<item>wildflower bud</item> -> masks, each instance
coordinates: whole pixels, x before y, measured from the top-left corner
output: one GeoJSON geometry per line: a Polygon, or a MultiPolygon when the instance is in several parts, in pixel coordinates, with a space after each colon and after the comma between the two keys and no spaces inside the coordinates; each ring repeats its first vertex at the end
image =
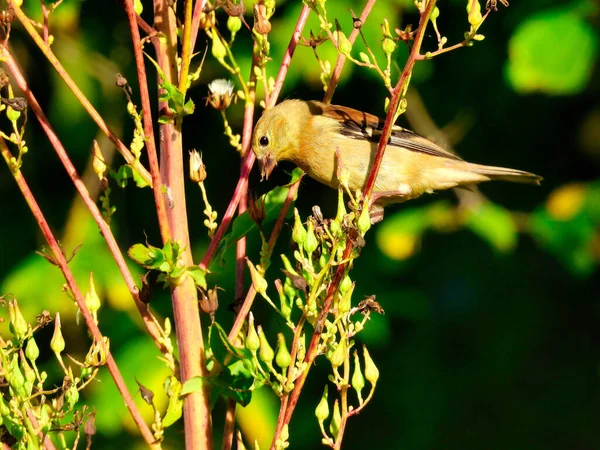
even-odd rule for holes
{"type": "Polygon", "coordinates": [[[325,385],[324,391],[320,401],[316,408],[315,413],[316,416],[320,425],[328,418],[330,413],[328,403],[328,385],[325,385]]]}
{"type": "Polygon", "coordinates": [[[26,381],[21,370],[20,370],[18,362],[18,355],[14,354],[13,358],[8,364],[8,366],[4,376],[9,385],[18,396],[22,397],[26,397],[29,395],[25,389],[25,383],[26,381]]]}
{"type": "Polygon", "coordinates": [[[478,27],[481,23],[483,19],[481,12],[481,6],[478,0],[467,0],[467,6],[468,20],[470,24],[474,27],[478,27]]]}
{"type": "Polygon", "coordinates": [[[371,226],[371,220],[368,208],[368,202],[365,202],[363,209],[358,219],[357,225],[358,229],[363,236],[370,228],[371,226]]]}
{"type": "Polygon", "coordinates": [[[485,39],[485,36],[481,34],[476,34],[473,36],[473,40],[477,41],[481,41],[485,39]]]}
{"type": "Polygon", "coordinates": [[[217,288],[209,289],[207,293],[201,292],[200,306],[203,311],[204,312],[213,316],[215,312],[218,308],[218,297],[217,288]]]}
{"type": "Polygon", "coordinates": [[[16,336],[19,341],[23,340],[28,333],[29,327],[21,312],[16,299],[12,299],[14,300],[8,302],[9,313],[10,323],[10,329],[12,333],[16,336]]]}
{"type": "Polygon", "coordinates": [[[289,260],[285,254],[280,254],[281,258],[284,265],[285,270],[293,275],[299,276],[299,274],[297,272],[292,266],[289,260]]]}
{"type": "Polygon", "coordinates": [[[294,208],[294,213],[295,219],[292,234],[292,239],[299,245],[303,245],[306,239],[307,235],[306,229],[304,227],[300,219],[298,212],[296,208],[294,208]]]}
{"type": "Polygon", "coordinates": [[[232,36],[232,37],[241,29],[242,25],[242,23],[240,17],[236,16],[229,16],[227,22],[227,27],[230,32],[231,32],[232,36]]]}
{"type": "Polygon", "coordinates": [[[351,307],[351,298],[354,290],[355,284],[356,283],[352,283],[350,287],[341,297],[338,304],[338,312],[341,314],[345,314],[349,312],[351,307]]]}
{"type": "Polygon", "coordinates": [[[366,53],[362,52],[359,53],[359,58],[363,63],[367,64],[371,64],[370,58],[369,57],[366,53]]]}
{"type": "Polygon", "coordinates": [[[218,60],[220,61],[224,59],[226,55],[226,49],[220,37],[217,33],[213,33],[212,45],[211,50],[212,55],[218,60]]]}
{"type": "Polygon", "coordinates": [[[67,390],[65,393],[65,400],[69,410],[73,408],[79,399],[79,392],[75,384],[72,384],[67,390]]]}
{"type": "Polygon", "coordinates": [[[245,343],[246,348],[255,354],[260,347],[260,340],[255,328],[254,323],[254,318],[252,312],[249,312],[248,330],[246,338],[245,343]]]}
{"type": "Polygon", "coordinates": [[[86,294],[85,299],[86,305],[93,317],[97,323],[97,312],[101,306],[101,302],[95,288],[93,277],[93,274],[90,270],[89,283],[89,289],[86,294]]]}
{"type": "Polygon", "coordinates": [[[333,409],[333,414],[332,419],[330,423],[329,430],[332,435],[334,437],[338,435],[340,429],[341,419],[341,414],[338,401],[336,398],[333,409]]]}
{"type": "Polygon", "coordinates": [[[306,238],[303,245],[308,254],[311,255],[318,247],[319,243],[314,232],[314,225],[312,220],[308,220],[308,226],[306,238]]]}
{"type": "Polygon", "coordinates": [[[249,268],[251,275],[252,282],[255,290],[261,295],[266,296],[266,291],[268,284],[264,277],[262,275],[248,258],[246,258],[247,264],[249,268]]]}
{"type": "Polygon", "coordinates": [[[207,177],[205,166],[202,160],[202,155],[198,151],[194,149],[195,150],[189,151],[190,160],[189,158],[189,176],[192,182],[196,183],[200,183],[204,181],[207,177]]]}
{"type": "Polygon", "coordinates": [[[265,203],[263,198],[257,198],[253,196],[249,195],[247,204],[248,206],[248,211],[250,216],[253,221],[259,225],[263,222],[266,217],[266,208],[265,203]]]}
{"type": "Polygon", "coordinates": [[[258,326],[258,333],[260,342],[259,359],[265,363],[270,364],[275,356],[272,348],[268,342],[261,326],[258,326]]]}
{"type": "Polygon", "coordinates": [[[21,368],[25,378],[27,386],[28,393],[31,394],[31,389],[36,378],[35,373],[32,368],[27,361],[25,355],[21,354],[21,368]]]}
{"type": "Polygon", "coordinates": [[[352,50],[352,45],[346,36],[341,29],[341,27],[337,19],[335,21],[336,29],[333,33],[333,35],[338,51],[344,55],[349,55],[352,50]]]}
{"type": "Polygon", "coordinates": [[[53,336],[51,340],[50,347],[54,353],[58,356],[64,351],[65,347],[65,342],[61,330],[61,325],[59,313],[57,311],[55,321],[55,326],[53,336]]]}
{"type": "Polygon", "coordinates": [[[284,288],[281,282],[278,278],[275,282],[275,286],[277,290],[280,301],[280,309],[283,316],[286,320],[290,320],[292,309],[291,301],[289,303],[286,297],[284,288]]]}
{"type": "Polygon", "coordinates": [[[200,28],[205,29],[203,30],[208,30],[214,27],[216,23],[216,16],[214,10],[207,13],[201,12],[200,17],[199,24],[200,28]]]}
{"type": "Polygon", "coordinates": [[[365,377],[374,387],[379,377],[379,371],[372,359],[368,351],[364,345],[363,349],[365,364],[365,377]]]}
{"type": "MultiPolygon", "coordinates": [[[[212,107],[218,110],[224,110],[228,108],[234,97],[234,85],[232,81],[227,79],[217,79],[208,84],[209,95],[208,100],[212,107]]],[[[213,48],[214,50],[214,43],[213,48]]]]}
{"type": "Polygon", "coordinates": [[[279,333],[278,336],[277,352],[275,358],[275,362],[280,368],[285,369],[292,363],[291,356],[288,350],[283,333],[279,333]]]}
{"type": "Polygon", "coordinates": [[[359,357],[357,351],[354,351],[354,370],[351,381],[352,386],[357,393],[359,404],[362,406],[363,400],[361,392],[365,385],[365,379],[363,375],[361,370],[359,357]]]}
{"type": "Polygon", "coordinates": [[[254,29],[257,33],[261,35],[265,35],[269,33],[271,29],[271,25],[267,17],[267,12],[266,8],[264,4],[256,4],[254,7],[254,29]]]}
{"type": "Polygon", "coordinates": [[[39,356],[40,352],[36,342],[33,336],[28,339],[28,340],[25,351],[25,354],[30,361],[35,362],[35,361],[39,356]]]}
{"type": "Polygon", "coordinates": [[[94,139],[93,144],[94,149],[93,156],[93,169],[100,181],[104,179],[104,175],[107,168],[98,142],[94,139]]]}
{"type": "Polygon", "coordinates": [[[342,365],[346,358],[347,349],[346,340],[342,337],[337,346],[329,356],[329,359],[334,369],[342,365]]]}

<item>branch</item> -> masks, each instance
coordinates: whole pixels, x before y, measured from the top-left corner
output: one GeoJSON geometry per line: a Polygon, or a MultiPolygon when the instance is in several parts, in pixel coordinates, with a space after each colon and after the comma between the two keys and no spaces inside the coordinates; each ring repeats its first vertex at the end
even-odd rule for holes
{"type": "Polygon", "coordinates": [[[73,80],[69,75],[48,46],[39,35],[29,19],[15,2],[14,0],[9,0],[10,4],[19,20],[29,34],[59,75],[65,82],[75,96],[97,125],[113,143],[124,158],[140,175],[148,185],[152,185],[152,180],[151,176],[141,163],[135,160],[135,156],[131,152],[112,131],[73,80]]]}
{"type": "Polygon", "coordinates": [[[147,444],[152,448],[157,450],[161,448],[160,444],[156,443],[153,435],[148,426],[143,419],[130,393],[111,353],[104,343],[103,337],[87,306],[84,298],[69,267],[65,257],[27,183],[20,170],[13,171],[10,162],[12,155],[4,139],[0,136],[0,150],[11,172],[46,240],[53,253],[57,265],[60,269],[74,297],[79,309],[94,340],[102,346],[106,356],[106,365],[134,421],[147,444]]]}

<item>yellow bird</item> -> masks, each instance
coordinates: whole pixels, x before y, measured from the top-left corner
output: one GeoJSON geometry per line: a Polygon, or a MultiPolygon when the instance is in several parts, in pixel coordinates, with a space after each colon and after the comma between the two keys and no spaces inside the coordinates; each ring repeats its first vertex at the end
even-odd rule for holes
{"type": "MultiPolygon", "coordinates": [[[[343,106],[330,105],[316,101],[286,100],[264,113],[255,126],[252,142],[252,148],[258,160],[263,178],[268,178],[277,163],[283,160],[293,162],[315,180],[335,189],[339,187],[338,164],[343,164],[348,173],[348,188],[354,191],[363,189],[376,153],[384,121],[376,116],[343,106]]],[[[540,184],[542,177],[531,173],[513,169],[474,164],[465,161],[428,140],[404,128],[394,126],[375,184],[371,201],[376,211],[388,204],[403,202],[420,196],[425,193],[457,187],[471,187],[480,182],[498,180],[535,184],[540,184]]]]}

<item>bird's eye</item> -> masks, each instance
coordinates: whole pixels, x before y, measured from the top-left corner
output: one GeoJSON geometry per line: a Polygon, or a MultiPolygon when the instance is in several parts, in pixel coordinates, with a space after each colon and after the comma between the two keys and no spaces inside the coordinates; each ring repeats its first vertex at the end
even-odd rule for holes
{"type": "Polygon", "coordinates": [[[265,147],[269,145],[269,140],[267,136],[261,136],[259,139],[259,145],[263,147],[265,147]]]}

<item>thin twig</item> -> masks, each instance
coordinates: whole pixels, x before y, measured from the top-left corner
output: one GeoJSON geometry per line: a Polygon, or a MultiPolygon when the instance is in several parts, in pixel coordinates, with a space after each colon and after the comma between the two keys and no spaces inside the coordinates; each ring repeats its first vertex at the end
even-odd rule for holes
{"type": "MultiPolygon", "coordinates": [[[[55,262],[61,271],[77,304],[83,318],[95,342],[102,346],[106,355],[106,365],[114,381],[116,386],[140,432],[147,444],[152,448],[157,450],[161,448],[160,444],[156,443],[153,434],[143,419],[128,389],[116,363],[111,353],[104,343],[103,336],[89,310],[86,304],[84,297],[79,288],[58,243],[53,234],[21,171],[11,171],[16,182],[31,210],[33,215],[41,230],[44,237],[53,253],[55,262]]],[[[0,152],[10,168],[12,155],[4,139],[0,136],[0,152]]]]}
{"type": "Polygon", "coordinates": [[[143,54],[141,46],[139,30],[136,19],[137,15],[134,10],[133,0],[125,0],[125,9],[128,17],[132,39],[134,53],[141,99],[145,141],[152,180],[153,190],[158,220],[163,243],[168,242],[171,238],[171,233],[168,222],[165,201],[165,196],[160,178],[160,172],[154,134],[149,93],[143,54]]]}
{"type": "Polygon", "coordinates": [[[135,160],[135,156],[131,152],[115,134],[106,123],[98,112],[92,105],[58,60],[50,48],[39,35],[35,28],[14,0],[9,0],[16,16],[29,34],[59,75],[65,82],[80,103],[97,125],[107,136],[111,140],[128,164],[132,165],[148,185],[152,185],[152,179],[150,174],[140,162],[135,160]]]}
{"type": "MultiPolygon", "coordinates": [[[[325,103],[330,103],[336,88],[347,57],[341,51],[338,55],[334,69],[325,95],[323,101],[325,103]]],[[[359,18],[359,23],[355,25],[348,38],[349,42],[353,45],[358,36],[362,27],[371,11],[376,1],[377,0],[368,0],[359,18]]]]}
{"type": "Polygon", "coordinates": [[[112,255],[130,292],[135,304],[143,319],[146,328],[157,346],[163,354],[168,354],[168,350],[161,342],[163,333],[159,324],[146,305],[140,300],[138,288],[109,226],[105,221],[94,200],[90,195],[85,185],[79,176],[64,147],[51,126],[43,111],[29,87],[22,73],[8,48],[4,52],[6,63],[13,79],[19,87],[27,100],[29,109],[33,112],[66,170],[81,198],[90,212],[107,244],[112,255]]]}

